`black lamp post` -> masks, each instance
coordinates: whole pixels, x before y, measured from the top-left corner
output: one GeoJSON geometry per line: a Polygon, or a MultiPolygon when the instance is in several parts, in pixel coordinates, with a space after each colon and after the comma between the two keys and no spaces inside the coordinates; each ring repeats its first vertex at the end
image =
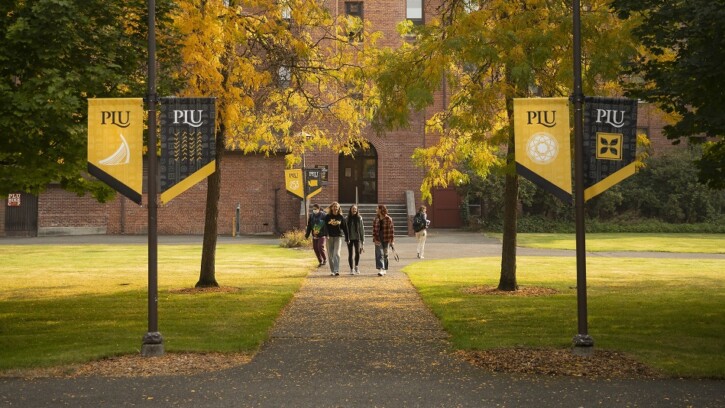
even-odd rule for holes
{"type": "Polygon", "coordinates": [[[157,235],[157,194],[158,190],[157,179],[158,171],[157,167],[156,146],[157,142],[156,131],[156,65],[155,54],[156,50],[155,31],[155,0],[148,0],[148,76],[147,80],[148,126],[148,260],[148,332],[143,336],[141,354],[148,357],[153,356],[159,356],[164,354],[163,338],[158,330],[158,291],[157,254],[158,248],[157,235]]]}
{"type": "Polygon", "coordinates": [[[574,128],[575,150],[575,200],[576,246],[577,280],[577,299],[578,333],[573,339],[574,352],[578,354],[589,354],[593,349],[594,341],[588,333],[587,309],[586,270],[584,202],[583,145],[583,107],[584,95],[582,89],[581,38],[580,0],[573,0],[573,61],[574,83],[573,97],[574,101],[574,128]]]}

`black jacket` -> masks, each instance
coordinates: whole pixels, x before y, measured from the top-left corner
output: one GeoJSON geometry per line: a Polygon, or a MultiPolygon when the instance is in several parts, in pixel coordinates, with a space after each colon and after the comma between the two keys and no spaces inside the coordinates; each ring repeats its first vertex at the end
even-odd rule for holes
{"type": "Polygon", "coordinates": [[[346,241],[348,236],[347,228],[344,217],[340,214],[335,215],[333,214],[327,214],[324,219],[324,227],[322,235],[330,237],[344,237],[346,241]]]}
{"type": "Polygon", "coordinates": [[[345,221],[348,235],[347,236],[349,241],[357,240],[361,243],[364,243],[364,237],[365,233],[363,220],[361,216],[359,215],[348,216],[345,221]]]}

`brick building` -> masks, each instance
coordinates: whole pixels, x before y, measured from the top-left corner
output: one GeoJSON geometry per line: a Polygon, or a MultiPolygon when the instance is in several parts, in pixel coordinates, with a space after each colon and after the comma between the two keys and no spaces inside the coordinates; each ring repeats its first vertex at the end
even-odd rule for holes
{"type": "MultiPolygon", "coordinates": [[[[409,130],[389,132],[380,136],[371,131],[366,134],[372,148],[349,157],[331,151],[308,152],[305,157],[306,167],[326,168],[327,180],[322,190],[312,201],[325,205],[333,201],[341,201],[345,212],[349,203],[374,204],[379,203],[400,207],[403,214],[396,225],[404,224],[412,209],[421,203],[420,186],[424,171],[414,166],[411,159],[415,148],[429,146],[437,142],[435,136],[424,133],[424,119],[443,106],[445,94],[438,94],[435,105],[415,117],[409,130]]],[[[304,225],[304,212],[301,200],[287,193],[284,180],[284,154],[268,157],[231,151],[225,155],[221,166],[222,188],[219,206],[218,231],[225,236],[237,232],[235,217],[239,206],[239,221],[238,232],[242,234],[281,233],[304,225]]],[[[20,206],[0,205],[0,231],[0,235],[127,234],[143,234],[147,232],[146,194],[141,207],[119,195],[109,203],[101,204],[89,196],[79,197],[53,184],[38,197],[22,194],[20,206]]],[[[394,47],[401,41],[395,29],[397,23],[407,18],[418,24],[435,11],[435,2],[418,0],[385,0],[350,1],[329,1],[331,12],[358,15],[384,33],[381,45],[394,47]]],[[[203,234],[206,193],[206,180],[186,191],[158,209],[158,230],[160,234],[203,234]]],[[[453,190],[434,191],[434,200],[428,214],[437,227],[460,227],[460,199],[453,190]]],[[[671,148],[670,142],[661,137],[663,118],[653,109],[640,105],[639,127],[651,137],[655,152],[671,148]]]]}

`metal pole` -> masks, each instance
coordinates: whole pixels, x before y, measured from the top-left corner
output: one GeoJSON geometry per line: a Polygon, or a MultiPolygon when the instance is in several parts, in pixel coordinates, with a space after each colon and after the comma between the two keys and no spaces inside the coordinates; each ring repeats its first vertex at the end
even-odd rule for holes
{"type": "Polygon", "coordinates": [[[307,227],[309,219],[309,204],[307,196],[308,187],[307,186],[306,165],[305,158],[305,154],[303,151],[302,156],[302,164],[303,186],[303,198],[305,213],[305,227],[307,227]]]}
{"type": "Polygon", "coordinates": [[[148,331],[143,338],[141,352],[142,356],[159,356],[164,354],[163,338],[158,330],[158,317],[157,313],[158,299],[157,249],[158,245],[157,238],[157,177],[158,173],[156,151],[157,140],[156,135],[156,66],[155,55],[156,51],[155,30],[155,0],[148,0],[148,76],[147,80],[148,90],[147,102],[148,106],[148,331]]]}
{"type": "Polygon", "coordinates": [[[241,206],[239,202],[236,207],[236,211],[235,216],[236,214],[235,221],[235,236],[238,237],[240,236],[240,226],[241,206]]]}
{"type": "Polygon", "coordinates": [[[584,204],[583,145],[583,105],[584,95],[582,89],[581,42],[580,0],[573,0],[573,50],[574,90],[573,94],[574,102],[574,128],[575,150],[575,202],[576,238],[577,288],[578,334],[573,338],[574,352],[578,354],[588,354],[592,351],[594,343],[592,338],[588,334],[587,311],[586,268],[584,204]]]}

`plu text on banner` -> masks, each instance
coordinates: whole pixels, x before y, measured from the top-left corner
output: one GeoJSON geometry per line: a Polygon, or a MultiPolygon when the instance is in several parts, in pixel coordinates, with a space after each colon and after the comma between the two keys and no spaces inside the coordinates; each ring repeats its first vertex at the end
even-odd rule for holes
{"type": "Polygon", "coordinates": [[[572,195],[571,162],[569,117],[568,98],[515,98],[514,105],[515,157],[517,173],[521,175],[565,202],[571,203],[572,195]]]}

